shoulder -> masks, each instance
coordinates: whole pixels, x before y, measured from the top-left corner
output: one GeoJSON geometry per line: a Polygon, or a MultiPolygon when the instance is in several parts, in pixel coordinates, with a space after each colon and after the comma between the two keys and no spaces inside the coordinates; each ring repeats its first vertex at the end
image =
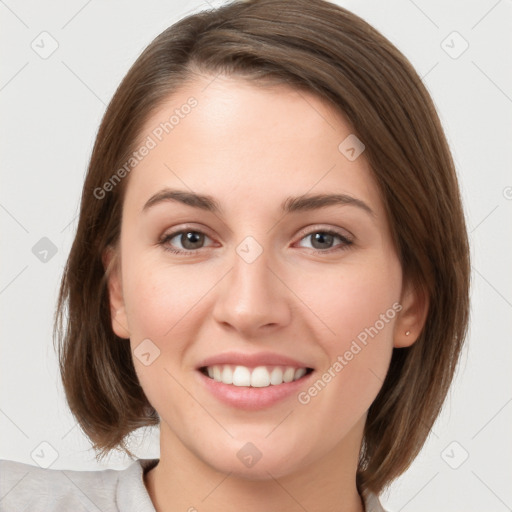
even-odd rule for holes
{"type": "Polygon", "coordinates": [[[144,459],[133,462],[127,469],[119,470],[82,471],[47,469],[12,461],[0,460],[0,512],[7,512],[25,510],[44,510],[48,512],[61,512],[71,510],[79,512],[88,511],[116,512],[120,510],[139,510],[143,512],[155,512],[143,481],[143,469],[158,461],[144,459]],[[124,507],[123,500],[128,505],[124,507]]]}

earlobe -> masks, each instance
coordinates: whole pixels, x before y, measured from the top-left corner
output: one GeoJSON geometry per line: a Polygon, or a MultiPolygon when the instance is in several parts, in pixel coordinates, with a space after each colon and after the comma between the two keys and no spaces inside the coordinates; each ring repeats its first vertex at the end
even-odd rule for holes
{"type": "Polygon", "coordinates": [[[108,247],[103,254],[102,260],[107,280],[108,292],[110,305],[112,328],[115,334],[119,337],[127,340],[130,336],[127,319],[122,288],[121,269],[117,251],[113,247],[108,247]]]}
{"type": "Polygon", "coordinates": [[[429,301],[427,292],[423,287],[406,284],[403,289],[401,303],[402,307],[395,325],[394,342],[394,347],[397,348],[409,347],[417,340],[425,324],[428,312],[429,301]]]}

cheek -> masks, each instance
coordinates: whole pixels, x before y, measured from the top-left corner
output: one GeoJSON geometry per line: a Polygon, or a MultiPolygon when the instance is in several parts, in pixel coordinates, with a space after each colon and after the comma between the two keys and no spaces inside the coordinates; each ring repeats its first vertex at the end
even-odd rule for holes
{"type": "Polygon", "coordinates": [[[199,338],[199,332],[202,326],[199,317],[204,315],[202,299],[206,299],[218,278],[214,272],[207,271],[199,273],[192,266],[180,265],[169,265],[159,257],[141,254],[137,257],[131,256],[123,259],[123,288],[135,368],[142,386],[151,402],[167,392],[172,393],[175,398],[181,396],[182,390],[179,385],[172,377],[183,371],[183,360],[191,341],[199,338]],[[151,364],[145,365],[148,361],[138,358],[139,352],[146,353],[151,352],[151,364]]]}
{"type": "Polygon", "coordinates": [[[401,292],[401,267],[395,259],[381,261],[370,260],[364,264],[342,267],[335,269],[323,276],[312,274],[295,283],[295,289],[316,319],[315,323],[324,334],[320,339],[326,351],[330,353],[334,350],[340,350],[353,339],[360,338],[363,342],[370,329],[375,337],[374,328],[378,329],[380,338],[390,337],[395,320],[401,292]]]}
{"type": "Polygon", "coordinates": [[[320,326],[317,332],[317,338],[326,356],[325,363],[318,372],[317,381],[299,397],[299,403],[310,405],[318,410],[318,418],[332,417],[334,424],[346,421],[347,417],[358,418],[368,409],[382,386],[392,354],[394,326],[401,307],[399,303],[402,275],[399,263],[393,259],[357,267],[347,268],[328,279],[324,287],[304,285],[301,292],[308,297],[306,302],[322,321],[314,324],[320,326]]]}
{"type": "Polygon", "coordinates": [[[123,261],[125,306],[131,335],[130,339],[135,369],[140,383],[151,404],[159,411],[163,411],[170,417],[180,417],[189,397],[180,385],[180,363],[188,345],[188,340],[195,337],[197,325],[193,321],[194,306],[205,292],[206,284],[191,279],[190,272],[186,272],[178,267],[172,268],[150,257],[140,258],[131,260],[127,258],[123,261]],[[142,354],[151,354],[145,359],[142,354]]]}
{"type": "Polygon", "coordinates": [[[208,283],[195,277],[193,273],[177,266],[169,267],[150,259],[146,262],[139,260],[136,265],[126,265],[126,278],[124,282],[125,299],[126,309],[130,327],[130,331],[134,337],[147,337],[162,340],[176,338],[175,334],[184,326],[189,315],[193,314],[194,307],[198,300],[212,287],[208,283]]]}

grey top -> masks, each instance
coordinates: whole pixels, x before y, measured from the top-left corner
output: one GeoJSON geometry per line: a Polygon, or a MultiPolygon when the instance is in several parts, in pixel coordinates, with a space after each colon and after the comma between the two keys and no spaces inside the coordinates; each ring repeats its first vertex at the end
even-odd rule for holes
{"type": "MultiPolygon", "coordinates": [[[[0,460],[0,512],[133,512],[156,512],[143,480],[143,473],[158,464],[159,459],[139,459],[123,470],[80,471],[47,469],[12,461],[0,460]]],[[[376,496],[369,493],[364,498],[366,512],[385,512],[376,496]]]]}

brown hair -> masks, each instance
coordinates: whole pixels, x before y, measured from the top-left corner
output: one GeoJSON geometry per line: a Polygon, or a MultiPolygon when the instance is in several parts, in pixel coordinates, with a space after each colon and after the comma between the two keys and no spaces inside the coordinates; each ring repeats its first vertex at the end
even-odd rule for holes
{"type": "Polygon", "coordinates": [[[423,446],[448,391],[467,330],[469,303],[469,253],[466,229],[454,165],[435,107],[424,85],[408,60],[381,34],[357,16],[340,7],[322,0],[254,0],[233,2],[218,9],[190,15],[164,31],[142,53],[123,80],[106,110],[95,142],[83,190],[78,228],[62,280],[55,322],[63,383],[69,407],[101,456],[118,447],[128,451],[125,439],[137,427],[159,424],[159,418],[141,389],[134,369],[129,341],[120,339],[112,331],[109,301],[102,255],[108,246],[115,246],[119,238],[123,195],[128,177],[99,200],[95,193],[132,154],[145,121],[172,93],[192,79],[194,69],[213,76],[219,73],[282,83],[313,92],[336,107],[351,122],[354,132],[366,144],[365,154],[382,195],[404,275],[425,291],[430,304],[425,326],[416,342],[408,348],[394,348],[389,371],[378,395],[368,412],[357,475],[358,490],[378,493],[407,468],[423,446]],[[66,307],[68,316],[64,330],[63,323],[66,307]]]}

